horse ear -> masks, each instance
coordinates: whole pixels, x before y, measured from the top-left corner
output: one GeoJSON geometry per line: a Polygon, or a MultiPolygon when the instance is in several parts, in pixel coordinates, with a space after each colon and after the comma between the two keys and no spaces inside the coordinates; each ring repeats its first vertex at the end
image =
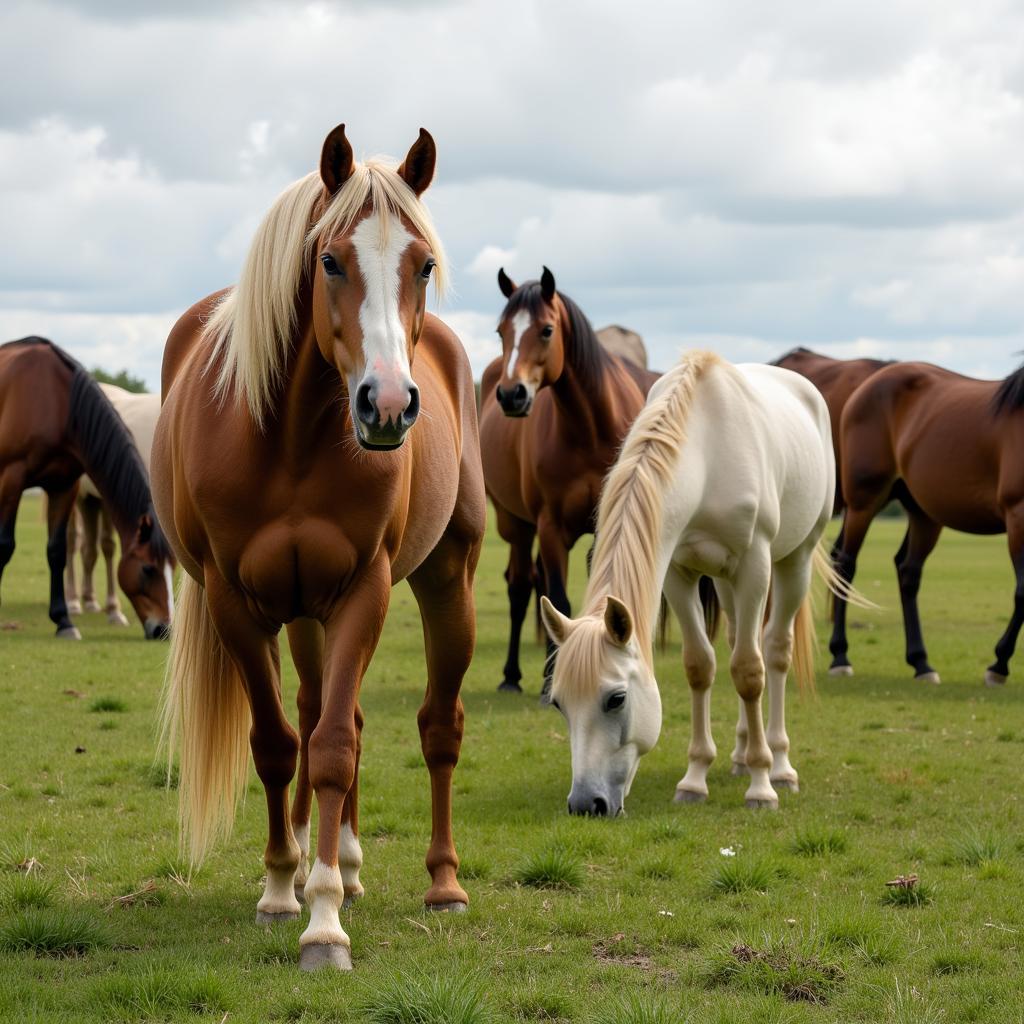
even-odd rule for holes
{"type": "Polygon", "coordinates": [[[557,646],[561,646],[570,633],[573,626],[572,620],[557,610],[547,597],[542,595],[540,607],[542,621],[547,632],[551,639],[557,646]]]}
{"type": "Polygon", "coordinates": [[[629,642],[633,634],[633,618],[628,608],[622,601],[610,595],[607,599],[604,616],[604,622],[611,640],[619,646],[625,647],[629,642]]]}
{"type": "Polygon", "coordinates": [[[421,195],[430,184],[434,176],[436,161],[436,146],[432,137],[428,131],[421,127],[418,138],[411,148],[397,172],[417,196],[421,195]]]}
{"type": "Polygon", "coordinates": [[[555,281],[554,276],[548,268],[544,265],[541,278],[542,297],[545,302],[550,304],[553,300],[555,293],[555,281]]]}
{"type": "Polygon", "coordinates": [[[340,124],[331,131],[326,138],[323,145],[320,164],[320,172],[321,178],[329,194],[333,197],[350,176],[355,168],[352,148],[345,134],[345,124],[340,124]]]}
{"type": "Polygon", "coordinates": [[[143,514],[139,520],[136,538],[136,543],[140,545],[145,545],[150,541],[153,531],[153,522],[152,517],[148,514],[143,514]]]}
{"type": "Polygon", "coordinates": [[[500,290],[506,298],[510,298],[518,288],[512,280],[505,272],[503,268],[499,268],[497,278],[500,290]]]}

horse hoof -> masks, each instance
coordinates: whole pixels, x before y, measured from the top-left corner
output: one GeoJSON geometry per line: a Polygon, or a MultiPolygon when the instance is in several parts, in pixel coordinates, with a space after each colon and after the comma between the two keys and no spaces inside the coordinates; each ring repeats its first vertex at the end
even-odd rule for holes
{"type": "Polygon", "coordinates": [[[522,688],[518,682],[508,680],[504,680],[497,688],[498,692],[522,693],[522,688]]]}
{"type": "Polygon", "coordinates": [[[130,625],[129,621],[123,613],[119,611],[110,611],[107,617],[110,625],[126,627],[130,625]]]}
{"type": "Polygon", "coordinates": [[[82,639],[80,631],[74,625],[58,629],[56,635],[58,639],[67,640],[80,640],[82,639]]]}
{"type": "Polygon", "coordinates": [[[793,778],[772,778],[771,781],[773,787],[777,790],[785,790],[794,793],[799,793],[799,784],[797,779],[793,778]]]}
{"type": "Polygon", "coordinates": [[[91,613],[99,612],[101,608],[97,601],[93,599],[87,599],[84,603],[84,611],[91,613]]]}
{"type": "Polygon", "coordinates": [[[987,670],[985,675],[984,682],[987,687],[996,687],[1005,685],[1008,677],[1005,675],[997,673],[991,670],[987,670]]]}
{"type": "Polygon", "coordinates": [[[932,670],[927,672],[922,673],[915,676],[915,681],[924,683],[937,685],[941,683],[941,679],[939,675],[936,671],[932,670]]]}
{"type": "Polygon", "coordinates": [[[268,911],[257,910],[256,915],[256,923],[259,925],[269,925],[298,919],[300,915],[300,911],[266,912],[268,911]]]}
{"type": "Polygon", "coordinates": [[[673,803],[704,803],[707,799],[707,793],[684,789],[676,789],[673,799],[673,803]]]}
{"type": "Polygon", "coordinates": [[[352,965],[351,953],[348,946],[338,944],[322,943],[311,943],[301,947],[299,965],[301,970],[309,972],[326,967],[331,967],[340,971],[352,971],[352,965]]]}
{"type": "Polygon", "coordinates": [[[751,798],[745,798],[745,807],[752,810],[778,810],[779,804],[778,797],[773,799],[751,798]]]}
{"type": "Polygon", "coordinates": [[[365,892],[361,889],[358,891],[346,891],[344,897],[342,905],[342,909],[347,910],[352,908],[353,904],[362,899],[365,892]]]}
{"type": "Polygon", "coordinates": [[[733,762],[731,766],[730,772],[732,776],[737,777],[749,775],[749,770],[745,763],[733,762]]]}
{"type": "Polygon", "coordinates": [[[828,670],[828,675],[839,677],[846,676],[854,676],[854,671],[852,665],[833,665],[828,670]]]}
{"type": "Polygon", "coordinates": [[[451,901],[451,902],[432,904],[425,904],[426,910],[433,912],[462,913],[468,911],[468,906],[465,902],[459,901],[451,901]]]}
{"type": "Polygon", "coordinates": [[[82,613],[82,607],[80,601],[76,600],[72,600],[67,603],[67,608],[69,615],[78,615],[82,613]]]}
{"type": "Polygon", "coordinates": [[[296,900],[301,906],[305,906],[306,903],[304,895],[304,883],[302,884],[296,884],[294,887],[294,893],[296,900]]]}

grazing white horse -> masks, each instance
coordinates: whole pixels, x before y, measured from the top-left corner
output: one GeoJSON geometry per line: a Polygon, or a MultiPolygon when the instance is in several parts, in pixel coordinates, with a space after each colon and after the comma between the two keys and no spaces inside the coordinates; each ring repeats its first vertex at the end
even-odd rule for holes
{"type": "Polygon", "coordinates": [[[808,594],[813,566],[835,587],[842,587],[818,543],[832,512],[835,472],[828,410],[820,394],[806,379],[781,368],[758,364],[731,365],[710,352],[694,351],[655,384],[606,479],[599,507],[592,567],[581,618],[571,620],[542,599],[543,622],[559,650],[553,676],[552,701],[568,720],[573,776],[569,813],[604,815],[620,814],[642,755],[654,747],[661,728],[661,701],[653,670],[652,635],[662,590],[682,628],[685,670],[692,694],[692,731],[687,772],[676,788],[676,801],[701,801],[707,797],[707,771],[717,752],[710,730],[710,692],[716,660],[698,593],[699,577],[710,576],[729,621],[732,678],[741,702],[733,771],[750,774],[747,806],[777,808],[777,788],[798,789],[798,774],[789,762],[783,693],[792,657],[800,686],[814,689],[813,630],[808,594]],[[760,704],[767,674],[770,706],[767,735],[760,704]]]}
{"type": "MultiPolygon", "coordinates": [[[[68,527],[68,555],[65,573],[65,589],[69,614],[79,614],[83,610],[92,612],[100,610],[93,583],[93,572],[100,549],[106,562],[107,596],[104,608],[110,624],[128,626],[129,622],[121,609],[115,574],[117,534],[102,497],[91,479],[84,475],[80,482],[78,495],[68,527]],[[75,556],[81,554],[82,566],[82,587],[79,595],[75,569],[75,556]]],[[[148,473],[156,421],[160,412],[160,395],[130,392],[113,384],[101,383],[100,387],[128,428],[148,473]]],[[[168,598],[173,601],[173,585],[168,581],[168,598]]]]}

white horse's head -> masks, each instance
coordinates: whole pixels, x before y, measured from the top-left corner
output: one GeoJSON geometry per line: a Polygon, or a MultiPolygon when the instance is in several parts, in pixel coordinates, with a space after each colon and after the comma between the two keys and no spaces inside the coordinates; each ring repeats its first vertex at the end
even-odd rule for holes
{"type": "Polygon", "coordinates": [[[621,814],[641,757],[656,745],[661,726],[661,703],[653,669],[641,646],[645,639],[635,636],[632,613],[621,600],[608,596],[603,615],[591,615],[574,620],[560,614],[546,598],[542,598],[542,620],[558,651],[551,690],[552,702],[568,721],[573,779],[567,808],[571,814],[610,816],[621,814]]]}

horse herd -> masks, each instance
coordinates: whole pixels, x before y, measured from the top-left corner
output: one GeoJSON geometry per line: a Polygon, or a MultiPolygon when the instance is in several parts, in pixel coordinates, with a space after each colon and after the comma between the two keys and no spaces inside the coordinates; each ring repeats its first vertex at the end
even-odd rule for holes
{"type": "Polygon", "coordinates": [[[162,713],[163,741],[180,763],[180,821],[195,862],[230,828],[251,755],[267,798],[266,884],[256,910],[261,923],[296,918],[304,900],[311,915],[300,942],[302,968],[352,966],[339,908],[362,894],[358,812],[361,680],[380,637],[393,584],[408,578],[424,623],[427,687],[417,719],[433,797],[427,908],[465,910],[452,831],[451,792],[464,729],[460,689],[476,640],[473,583],[490,496],[509,555],[510,641],[500,689],[520,690],[519,638],[533,592],[551,645],[543,694],[567,719],[572,759],[571,813],[620,814],[642,756],[657,741],[662,715],[651,650],[662,595],[680,623],[693,712],[687,770],[674,791],[677,801],[703,800],[715,748],[709,727],[714,625],[724,609],[739,709],[732,770],[749,777],[747,805],[776,808],[779,788],[798,789],[785,726],[785,681],[792,660],[801,686],[815,684],[808,588],[816,571],[835,594],[832,673],[851,674],[845,627],[857,556],[871,519],[893,498],[907,508],[908,533],[896,557],[910,662],[919,678],[938,681],[925,653],[916,603],[922,565],[944,525],[973,532],[1008,532],[1017,581],[1013,615],[986,679],[1003,683],[1024,612],[1024,367],[1001,383],[975,381],[923,364],[833,360],[799,349],[771,365],[731,365],[710,352],[689,352],[663,376],[604,347],[578,305],[558,291],[551,271],[518,286],[500,271],[502,355],[484,371],[479,412],[469,363],[457,336],[425,308],[428,283],[445,286],[445,253],[421,197],[435,175],[435,142],[423,129],[401,164],[356,163],[343,124],[326,136],[318,169],[283,191],[257,230],[236,287],[202,299],[178,320],[165,347],[160,411],[152,442],[138,440],[82,367],[53,344],[34,337],[0,347],[0,572],[11,558],[19,495],[31,485],[47,491],[52,618],[59,636],[77,636],[63,590],[68,527],[83,472],[91,478],[122,541],[118,580],[151,638],[166,634],[172,613],[171,570],[182,567],[162,713]],[[582,614],[573,619],[566,592],[568,553],[582,533],[596,532],[582,614]],[[279,635],[284,624],[299,680],[297,733],[281,706],[279,635]],[[830,558],[820,541],[829,518],[841,509],[845,523],[830,558]],[[311,865],[310,818],[315,794],[319,823],[311,865]],[[766,684],[770,698],[767,730],[760,705],[766,684]]]}

